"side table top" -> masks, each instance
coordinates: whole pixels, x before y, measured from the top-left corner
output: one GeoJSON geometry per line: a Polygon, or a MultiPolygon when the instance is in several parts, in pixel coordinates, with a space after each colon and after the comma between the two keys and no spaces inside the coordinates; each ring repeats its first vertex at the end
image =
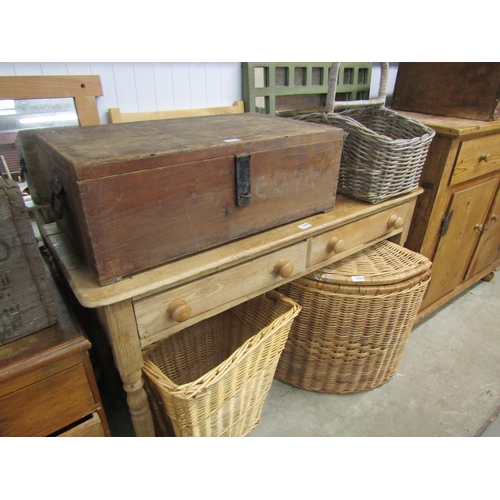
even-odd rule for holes
{"type": "Polygon", "coordinates": [[[434,129],[439,134],[452,137],[460,137],[477,134],[483,134],[495,132],[500,132],[500,120],[487,121],[475,120],[463,118],[443,116],[433,115],[414,112],[402,111],[396,111],[402,115],[415,119],[434,129]]]}
{"type": "Polygon", "coordinates": [[[424,192],[420,187],[409,193],[374,205],[337,195],[334,209],[330,212],[318,214],[296,221],[189,256],[176,260],[137,274],[125,277],[121,281],[105,286],[100,286],[90,273],[73,248],[69,238],[53,223],[44,225],[41,230],[44,239],[78,300],[84,307],[95,308],[112,304],[157,290],[167,289],[188,282],[268,253],[323,232],[363,218],[391,207],[400,205],[424,192]]]}

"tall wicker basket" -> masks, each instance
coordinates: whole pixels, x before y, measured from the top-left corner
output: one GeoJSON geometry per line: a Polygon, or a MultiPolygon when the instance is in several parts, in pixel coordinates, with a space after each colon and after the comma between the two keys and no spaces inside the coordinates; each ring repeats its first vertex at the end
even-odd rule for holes
{"type": "Polygon", "coordinates": [[[177,436],[245,436],[259,424],[262,409],[273,379],[279,357],[284,347],[292,323],[301,306],[280,293],[273,291],[245,302],[229,310],[191,326],[173,335],[146,351],[144,371],[146,375],[154,421],[159,435],[170,435],[170,429],[177,436]]]}
{"type": "Polygon", "coordinates": [[[295,117],[295,119],[339,127],[346,131],[342,154],[337,191],[349,197],[375,204],[398,195],[409,192],[418,187],[422,171],[431,142],[435,134],[434,130],[415,120],[404,116],[390,109],[384,107],[387,89],[388,71],[388,63],[382,63],[380,91],[378,98],[369,100],[335,102],[338,72],[341,63],[333,63],[330,73],[327,101],[324,113],[313,113],[295,117]],[[338,114],[333,111],[346,109],[338,114]]]}
{"type": "Polygon", "coordinates": [[[342,394],[364,391],[384,384],[396,374],[419,307],[430,278],[431,262],[421,255],[388,241],[383,241],[327,268],[284,285],[279,289],[302,306],[301,313],[294,322],[276,371],[276,378],[297,387],[318,392],[342,394]]]}

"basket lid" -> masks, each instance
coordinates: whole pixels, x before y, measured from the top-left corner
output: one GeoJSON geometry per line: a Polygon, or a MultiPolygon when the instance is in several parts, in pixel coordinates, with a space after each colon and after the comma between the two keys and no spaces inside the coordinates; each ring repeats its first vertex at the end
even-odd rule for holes
{"type": "Polygon", "coordinates": [[[422,274],[429,270],[432,264],[426,257],[387,240],[384,240],[378,243],[308,275],[308,278],[318,281],[337,284],[376,285],[392,284],[406,280],[422,274]]]}

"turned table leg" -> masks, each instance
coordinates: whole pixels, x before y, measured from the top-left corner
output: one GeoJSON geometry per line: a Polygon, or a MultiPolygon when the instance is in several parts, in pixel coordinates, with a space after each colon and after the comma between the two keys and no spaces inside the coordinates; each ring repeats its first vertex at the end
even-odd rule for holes
{"type": "Polygon", "coordinates": [[[121,302],[99,308],[98,315],[103,326],[108,336],[116,366],[120,374],[127,397],[127,402],[136,436],[140,437],[155,436],[154,426],[147,395],[144,386],[144,382],[142,374],[143,360],[132,304],[129,299],[121,302]]]}

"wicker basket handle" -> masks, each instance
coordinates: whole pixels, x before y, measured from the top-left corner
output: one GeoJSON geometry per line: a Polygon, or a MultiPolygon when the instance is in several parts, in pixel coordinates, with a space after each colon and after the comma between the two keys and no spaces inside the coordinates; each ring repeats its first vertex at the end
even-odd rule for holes
{"type": "Polygon", "coordinates": [[[345,101],[335,101],[340,64],[339,62],[332,63],[329,77],[327,98],[325,108],[325,113],[332,113],[336,110],[347,109],[370,106],[384,106],[387,92],[388,77],[389,71],[389,63],[385,62],[381,62],[381,73],[379,93],[377,98],[365,100],[345,101]]]}

